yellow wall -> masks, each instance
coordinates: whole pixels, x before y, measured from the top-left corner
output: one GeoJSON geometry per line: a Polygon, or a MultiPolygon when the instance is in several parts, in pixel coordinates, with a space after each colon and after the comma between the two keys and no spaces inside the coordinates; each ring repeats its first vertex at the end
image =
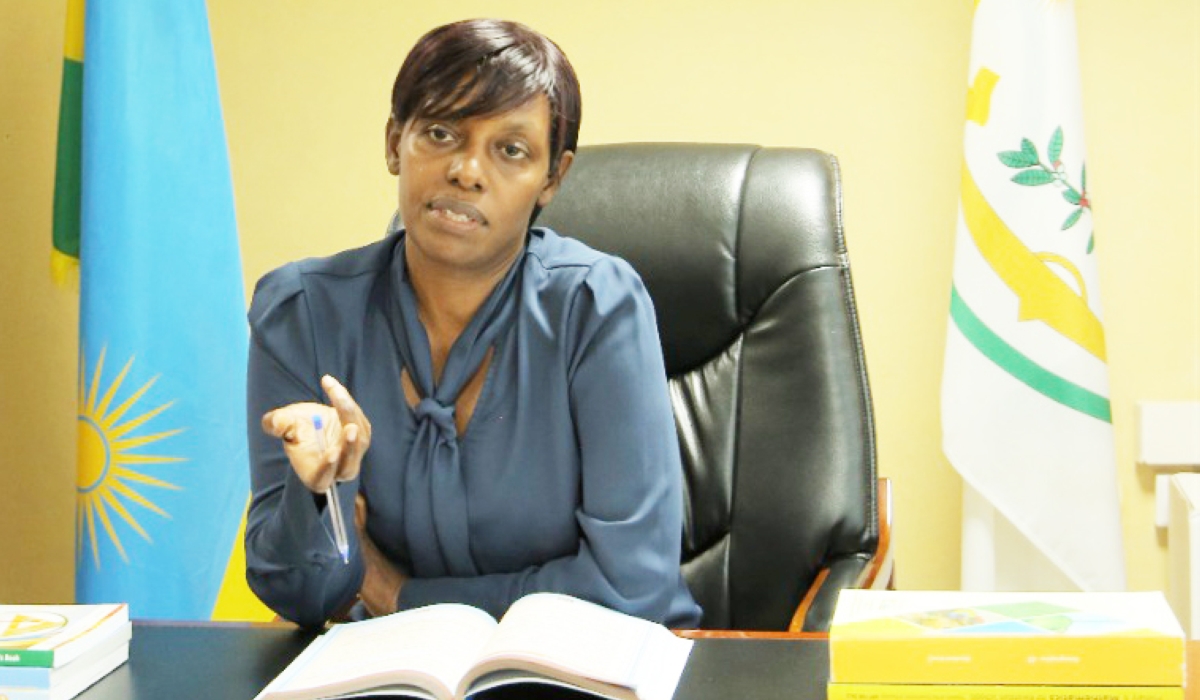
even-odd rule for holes
{"type": "MultiPolygon", "coordinates": [[[[879,426],[881,472],[895,479],[899,583],[908,589],[958,586],[960,481],[941,455],[938,396],[947,311],[972,3],[968,0],[748,0],[736,3],[526,0],[505,2],[505,14],[544,30],[567,50],[584,85],[583,143],[652,140],[734,141],[824,148],[843,163],[847,227],[879,426]]],[[[1200,180],[1200,11],[1195,0],[1086,0],[1077,6],[1089,157],[1108,341],[1130,584],[1139,590],[1166,586],[1164,537],[1153,528],[1151,481],[1135,469],[1134,402],[1139,399],[1200,399],[1200,180]]],[[[232,158],[247,285],[283,260],[354,246],[378,236],[391,211],[394,185],[383,168],[382,139],[391,80],[406,51],[422,31],[450,19],[496,13],[495,3],[467,0],[443,4],[367,0],[351,3],[309,0],[208,0],[232,158]]],[[[9,250],[0,263],[9,302],[0,306],[0,534],[0,601],[62,601],[71,596],[75,309],[73,293],[53,289],[46,277],[63,3],[0,0],[0,216],[9,250]]]]}

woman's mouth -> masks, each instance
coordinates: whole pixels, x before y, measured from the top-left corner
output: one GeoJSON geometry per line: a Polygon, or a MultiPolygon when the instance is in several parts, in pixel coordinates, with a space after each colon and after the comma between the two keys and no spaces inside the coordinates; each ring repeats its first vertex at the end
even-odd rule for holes
{"type": "Polygon", "coordinates": [[[427,205],[427,209],[449,222],[460,225],[477,224],[486,226],[486,218],[474,205],[451,198],[436,198],[427,205]]]}

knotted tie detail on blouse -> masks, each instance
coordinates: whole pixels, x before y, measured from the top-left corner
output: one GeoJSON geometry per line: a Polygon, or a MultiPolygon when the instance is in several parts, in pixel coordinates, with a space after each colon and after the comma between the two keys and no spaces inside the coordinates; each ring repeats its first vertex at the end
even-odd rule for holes
{"type": "Polygon", "coordinates": [[[455,419],[455,404],[464,386],[476,374],[501,333],[510,328],[515,320],[520,275],[525,255],[520,255],[500,283],[496,286],[452,346],[442,370],[440,381],[435,382],[429,340],[419,319],[416,294],[408,278],[403,241],[396,248],[392,266],[391,322],[397,346],[407,371],[421,399],[413,411],[418,427],[404,469],[401,500],[408,548],[413,566],[412,575],[420,577],[473,576],[480,574],[470,552],[469,515],[455,419]]]}
{"type": "Polygon", "coordinates": [[[446,406],[431,398],[422,398],[414,409],[414,413],[418,423],[428,420],[435,425],[438,438],[444,441],[452,441],[457,440],[456,413],[454,405],[446,406]]]}

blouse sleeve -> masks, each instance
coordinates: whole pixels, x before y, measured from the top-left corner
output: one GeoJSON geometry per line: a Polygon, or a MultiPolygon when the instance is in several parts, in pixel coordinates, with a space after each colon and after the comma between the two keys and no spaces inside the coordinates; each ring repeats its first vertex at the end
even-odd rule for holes
{"type": "MultiPolygon", "coordinates": [[[[251,335],[248,366],[248,427],[252,491],[245,538],[248,585],[265,603],[283,617],[310,628],[321,625],[358,592],[363,575],[354,529],[348,528],[353,556],[349,565],[343,563],[334,544],[322,496],[311,493],[296,476],[278,439],[266,435],[261,428],[261,417],[271,409],[298,402],[325,402],[320,389],[312,322],[297,268],[293,263],[267,275],[257,285],[249,314],[251,335]]],[[[342,502],[353,502],[355,482],[340,484],[342,502]]]]}
{"type": "Polygon", "coordinates": [[[581,536],[578,552],[519,572],[467,578],[410,579],[402,589],[398,607],[409,608],[436,602],[464,602],[498,615],[521,596],[538,591],[555,591],[570,594],[648,619],[671,624],[688,624],[699,619],[699,610],[685,589],[680,572],[682,502],[680,457],[652,303],[639,277],[624,261],[606,257],[592,266],[572,301],[567,323],[571,417],[580,452],[581,502],[575,514],[581,536]]]}

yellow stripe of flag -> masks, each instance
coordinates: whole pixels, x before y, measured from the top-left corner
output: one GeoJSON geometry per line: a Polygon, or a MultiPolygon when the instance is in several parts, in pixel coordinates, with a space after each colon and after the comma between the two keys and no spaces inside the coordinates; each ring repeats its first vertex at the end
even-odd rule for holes
{"type": "Polygon", "coordinates": [[[246,508],[244,508],[238,530],[233,545],[216,603],[212,612],[212,619],[223,621],[269,621],[275,619],[275,614],[261,602],[249,588],[246,579],[246,568],[243,542],[246,525],[246,508]]]}
{"type": "MultiPolygon", "coordinates": [[[[1055,274],[1004,224],[983,195],[964,161],[962,169],[961,202],[967,228],[981,254],[1004,282],[1019,297],[1019,320],[1039,320],[1102,361],[1107,361],[1103,328],[1099,319],[1087,304],[1085,287],[1077,293],[1055,274]]],[[[1082,278],[1075,272],[1074,276],[1082,286],[1082,278]]]]}
{"type": "Polygon", "coordinates": [[[64,59],[80,62],[84,61],[84,24],[85,0],[68,0],[65,28],[64,59]]]}

